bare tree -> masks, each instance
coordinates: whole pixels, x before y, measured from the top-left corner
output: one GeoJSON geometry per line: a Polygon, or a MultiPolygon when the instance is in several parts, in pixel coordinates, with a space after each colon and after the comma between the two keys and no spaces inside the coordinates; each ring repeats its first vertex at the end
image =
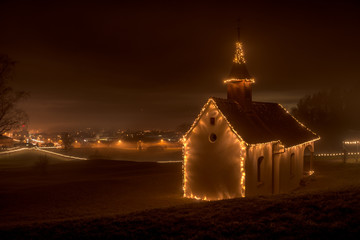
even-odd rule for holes
{"type": "Polygon", "coordinates": [[[6,55],[0,53],[0,135],[10,130],[16,129],[20,127],[28,121],[27,114],[22,110],[17,107],[18,103],[25,98],[28,94],[22,91],[17,91],[13,90],[13,88],[9,86],[9,82],[12,80],[15,62],[6,55]]]}

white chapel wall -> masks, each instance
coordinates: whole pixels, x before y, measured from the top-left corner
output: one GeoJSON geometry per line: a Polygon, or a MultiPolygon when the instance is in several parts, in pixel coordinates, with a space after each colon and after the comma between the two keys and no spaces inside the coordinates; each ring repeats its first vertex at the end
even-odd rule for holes
{"type": "Polygon", "coordinates": [[[185,196],[211,200],[228,198],[241,197],[241,170],[240,166],[242,154],[241,144],[236,135],[232,132],[227,123],[212,102],[202,116],[196,126],[190,134],[186,143],[186,161],[185,166],[186,170],[185,177],[185,196]],[[210,138],[211,133],[216,135],[216,140],[211,142],[210,138]],[[210,118],[215,118],[215,124],[211,125],[210,118]]]}
{"type": "Polygon", "coordinates": [[[245,166],[246,172],[246,190],[245,192],[246,196],[267,195],[272,193],[272,143],[265,144],[261,144],[255,145],[248,147],[245,166]],[[262,167],[261,172],[261,178],[258,182],[258,158],[263,157],[262,167]]]}
{"type": "Polygon", "coordinates": [[[299,187],[300,181],[304,176],[304,172],[303,168],[304,164],[304,152],[306,147],[310,145],[313,152],[314,147],[314,143],[312,141],[311,143],[303,144],[291,147],[286,149],[285,153],[281,155],[280,162],[280,193],[286,193],[299,187]],[[291,155],[294,154],[294,162],[293,171],[290,170],[291,166],[291,155]]]}

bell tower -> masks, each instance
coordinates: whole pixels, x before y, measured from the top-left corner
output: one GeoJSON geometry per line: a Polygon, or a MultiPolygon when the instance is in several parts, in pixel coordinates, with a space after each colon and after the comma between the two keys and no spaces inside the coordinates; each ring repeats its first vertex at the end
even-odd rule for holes
{"type": "Polygon", "coordinates": [[[250,75],[247,69],[241,42],[240,41],[240,30],[238,25],[238,40],[236,43],[235,55],[233,60],[233,64],[230,73],[227,78],[224,82],[227,86],[227,99],[233,100],[239,103],[244,109],[248,110],[251,108],[252,100],[252,85],[255,81],[250,75]]]}

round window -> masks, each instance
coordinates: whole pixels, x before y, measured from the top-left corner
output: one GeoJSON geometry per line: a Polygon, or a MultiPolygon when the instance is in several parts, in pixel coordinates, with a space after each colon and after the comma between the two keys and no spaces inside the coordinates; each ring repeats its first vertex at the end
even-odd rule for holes
{"type": "Polygon", "coordinates": [[[211,133],[209,138],[210,142],[215,142],[217,139],[217,135],[213,133],[211,133]]]}

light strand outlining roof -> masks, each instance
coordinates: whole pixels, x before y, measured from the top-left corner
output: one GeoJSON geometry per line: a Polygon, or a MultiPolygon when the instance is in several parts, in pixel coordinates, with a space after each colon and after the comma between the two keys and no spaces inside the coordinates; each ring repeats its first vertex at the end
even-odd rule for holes
{"type": "MultiPolygon", "coordinates": [[[[191,132],[195,127],[204,113],[208,106],[212,103],[221,115],[223,117],[233,133],[235,134],[240,141],[244,141],[245,145],[248,146],[254,146],[262,144],[266,144],[278,142],[283,143],[280,139],[274,136],[273,135],[273,139],[269,139],[269,141],[259,142],[252,143],[250,139],[250,142],[246,142],[240,135],[231,122],[219,107],[216,102],[217,101],[225,101],[227,102],[229,100],[219,99],[215,100],[214,98],[210,98],[204,106],[201,111],[197,118],[196,118],[188,132],[184,135],[183,140],[185,142],[189,136],[191,132]]],[[[293,119],[295,120],[298,125],[299,126],[313,135],[313,138],[306,137],[304,140],[309,140],[298,143],[294,142],[291,144],[285,144],[288,145],[286,148],[294,147],[295,146],[310,143],[316,141],[320,139],[320,137],[310,129],[308,128],[288,112],[281,104],[263,103],[264,104],[270,104],[275,106],[277,105],[287,114],[293,119]]]]}
{"type": "Polygon", "coordinates": [[[195,127],[198,122],[205,111],[210,104],[212,102],[221,115],[223,117],[233,133],[237,136],[237,138],[247,146],[255,146],[265,144],[280,142],[281,141],[277,140],[262,143],[250,144],[249,144],[243,140],[241,136],[240,136],[226,117],[218,107],[214,99],[210,98],[207,102],[202,109],[200,113],[193,123],[189,130],[183,137],[182,141],[185,143],[188,137],[191,132],[195,127]]]}
{"type": "Polygon", "coordinates": [[[303,127],[312,133],[312,134],[317,135],[317,134],[312,131],[312,130],[307,127],[301,122],[297,119],[291,114],[290,115],[290,111],[289,113],[288,110],[279,103],[277,104],[289,115],[295,120],[303,127]]]}
{"type": "Polygon", "coordinates": [[[242,107],[235,101],[230,99],[214,98],[217,106],[226,117],[238,134],[249,144],[256,144],[274,141],[275,140],[280,140],[286,147],[293,146],[318,138],[319,136],[306,127],[289,113],[280,105],[276,103],[260,102],[253,102],[250,111],[244,111],[242,107]]]}
{"type": "MultiPolygon", "coordinates": [[[[183,159],[184,159],[182,168],[183,174],[183,197],[195,199],[200,200],[210,200],[205,196],[202,197],[194,195],[190,192],[188,192],[188,174],[186,171],[187,163],[189,155],[188,148],[188,144],[191,139],[189,139],[189,136],[211,104],[213,105],[228,125],[231,130],[239,140],[241,152],[240,153],[241,158],[240,162],[241,170],[241,176],[240,193],[242,197],[245,197],[245,175],[246,175],[244,167],[245,163],[246,147],[263,147],[263,145],[272,144],[282,144],[281,140],[276,140],[260,143],[250,144],[244,141],[242,137],[238,133],[223,112],[222,112],[217,103],[220,99],[209,98],[209,99],[203,107],[198,116],[193,123],[191,127],[187,133],[183,137],[183,159]]],[[[316,136],[318,136],[308,128],[294,117],[280,104],[276,104],[266,103],[273,105],[278,105],[284,112],[292,117],[296,122],[300,126],[310,132],[316,136]]],[[[284,148],[287,149],[295,148],[302,145],[306,145],[314,142],[320,139],[319,137],[301,143],[284,148]]],[[[314,172],[311,170],[310,175],[314,172]]]]}
{"type": "Polygon", "coordinates": [[[303,145],[306,145],[314,142],[320,140],[320,137],[317,138],[306,142],[305,142],[292,146],[287,147],[284,149],[288,149],[296,147],[303,145]]]}
{"type": "Polygon", "coordinates": [[[213,98],[209,98],[209,99],[200,112],[198,116],[193,123],[189,130],[185,134],[183,137],[183,141],[184,143],[187,139],[189,135],[195,127],[198,122],[205,111],[210,104],[211,103],[213,103],[216,108],[229,126],[232,131],[240,140],[240,141],[244,141],[245,144],[248,145],[236,131],[232,126],[229,121],[228,121],[226,117],[218,107],[216,103],[213,98]]]}

